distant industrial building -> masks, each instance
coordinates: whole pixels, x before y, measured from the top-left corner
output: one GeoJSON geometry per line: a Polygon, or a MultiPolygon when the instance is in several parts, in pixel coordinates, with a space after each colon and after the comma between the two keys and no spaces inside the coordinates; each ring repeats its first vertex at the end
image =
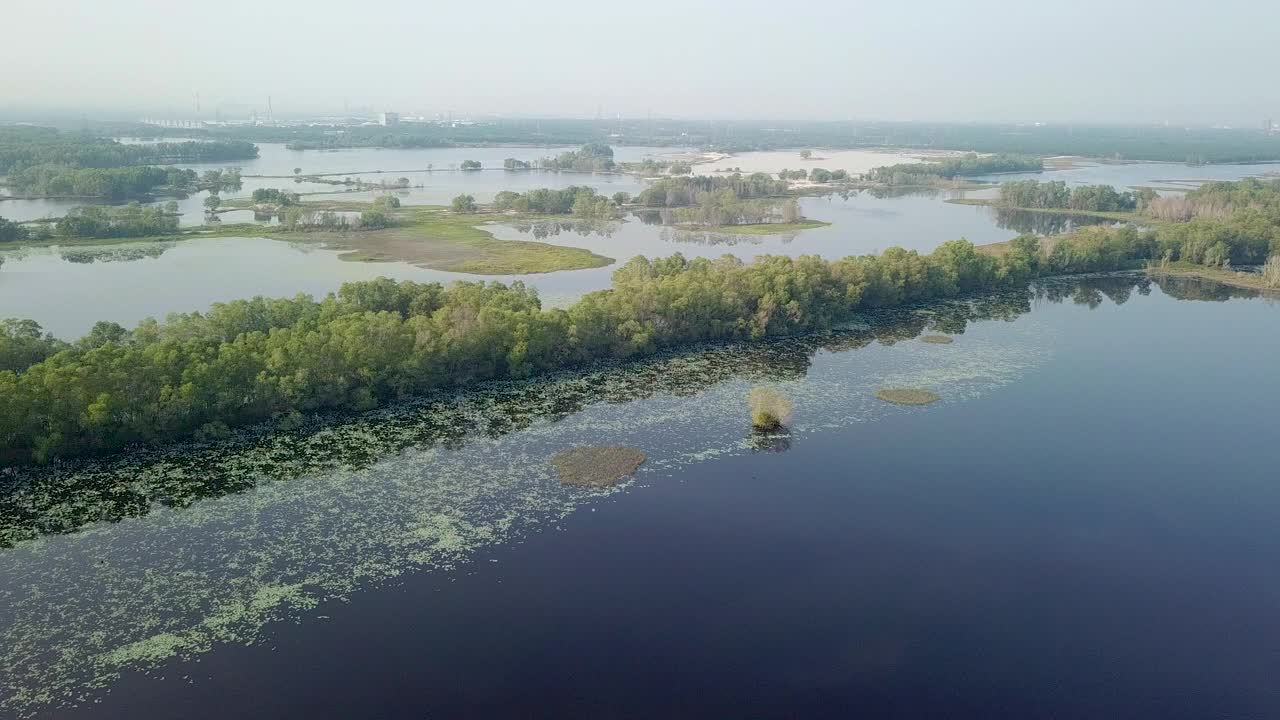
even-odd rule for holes
{"type": "Polygon", "coordinates": [[[379,117],[379,123],[384,126],[394,126],[400,124],[400,118],[398,113],[394,112],[382,112],[379,117]]]}

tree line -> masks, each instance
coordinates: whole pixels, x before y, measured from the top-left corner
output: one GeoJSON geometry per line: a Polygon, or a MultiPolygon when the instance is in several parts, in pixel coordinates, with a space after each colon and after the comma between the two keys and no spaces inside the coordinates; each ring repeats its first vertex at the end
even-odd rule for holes
{"type": "Polygon", "coordinates": [[[593,188],[586,186],[569,186],[562,189],[541,188],[521,193],[510,191],[499,192],[494,198],[493,209],[500,212],[512,211],[524,213],[532,213],[558,215],[569,214],[583,218],[602,219],[614,217],[617,213],[618,198],[612,199],[598,193],[593,188]]]}
{"type": "Polygon", "coordinates": [[[544,158],[540,163],[541,168],[551,170],[588,172],[599,172],[612,171],[616,167],[613,148],[606,143],[592,142],[583,145],[578,151],[567,151],[555,157],[544,158]]]}
{"type": "Polygon", "coordinates": [[[433,147],[511,143],[543,145],[574,145],[616,137],[615,144],[699,147],[730,152],[810,147],[847,148],[889,146],[1042,156],[1071,155],[1100,158],[1201,163],[1280,161],[1280,135],[1268,135],[1255,129],[1062,124],[934,123],[875,121],[805,121],[788,123],[783,133],[775,122],[713,122],[672,119],[627,118],[603,120],[538,118],[505,118],[497,121],[468,124],[405,124],[395,127],[310,126],[245,126],[199,130],[125,126],[112,127],[115,134],[142,134],[237,139],[255,142],[284,142],[298,148],[341,147],[433,147]]]}
{"type": "Polygon", "coordinates": [[[868,174],[871,180],[891,185],[928,184],[939,179],[949,180],[959,177],[969,177],[1008,172],[1039,172],[1043,170],[1043,161],[1037,156],[1002,154],[983,156],[971,153],[960,157],[945,159],[939,162],[917,163],[903,163],[875,168],[868,174]]]}
{"type": "Polygon", "coordinates": [[[728,189],[737,199],[748,199],[787,196],[788,184],[765,173],[754,173],[746,175],[735,174],[727,176],[700,176],[663,178],[654,182],[636,197],[637,204],[649,207],[687,207],[699,204],[703,194],[728,189]]]}
{"type": "Polygon", "coordinates": [[[518,377],[601,358],[629,358],[684,343],[792,334],[826,328],[863,310],[1018,285],[1070,257],[1070,270],[1112,269],[1134,251],[1119,239],[1137,233],[1118,231],[1102,236],[1117,247],[1101,254],[1070,254],[1071,240],[1060,240],[1051,256],[1044,257],[1034,236],[1017,239],[1000,258],[980,253],[967,241],[949,241],[928,256],[894,247],[881,255],[826,261],[817,257],[766,257],[747,265],[736,259],[635,258],[615,272],[612,290],[588,294],[570,308],[543,310],[534,291],[520,283],[456,283],[451,286],[382,280],[347,284],[328,298],[256,299],[215,305],[209,312],[170,316],[166,322],[145,321],[132,331],[104,322],[72,346],[42,335],[34,323],[5,328],[0,339],[0,444],[10,461],[41,461],[195,436],[214,437],[232,426],[329,408],[365,409],[415,393],[497,377],[518,377]]]}
{"type": "Polygon", "coordinates": [[[27,240],[30,236],[28,228],[22,224],[0,217],[0,243],[27,240]]]}
{"type": "Polygon", "coordinates": [[[197,188],[198,176],[194,170],[169,167],[141,166],[110,168],[77,168],[64,165],[43,164],[16,168],[7,175],[7,185],[21,193],[37,195],[91,197],[119,200],[141,197],[160,189],[176,191],[192,191],[197,188]]]}
{"type": "Polygon", "coordinates": [[[1034,180],[1006,182],[1000,186],[1000,204],[1013,208],[1062,209],[1114,212],[1143,210],[1159,196],[1150,188],[1121,192],[1109,185],[1089,185],[1069,188],[1064,181],[1041,182],[1034,180]]]}
{"type": "Polygon", "coordinates": [[[0,128],[0,174],[6,174],[21,168],[40,165],[57,165],[82,168],[114,168],[139,165],[177,163],[227,162],[258,158],[258,149],[253,143],[241,140],[222,140],[126,144],[87,133],[64,133],[51,128],[25,127],[0,128]]]}
{"type": "Polygon", "coordinates": [[[55,224],[55,235],[64,238],[128,238],[176,234],[179,226],[179,217],[176,211],[176,203],[169,207],[155,206],[142,206],[136,202],[117,208],[93,205],[73,208],[55,224]]]}
{"type": "Polygon", "coordinates": [[[798,202],[794,199],[765,198],[761,199],[740,199],[731,189],[723,188],[718,190],[699,193],[697,204],[690,207],[679,207],[667,210],[677,222],[712,227],[775,223],[794,223],[803,220],[798,202]]]}

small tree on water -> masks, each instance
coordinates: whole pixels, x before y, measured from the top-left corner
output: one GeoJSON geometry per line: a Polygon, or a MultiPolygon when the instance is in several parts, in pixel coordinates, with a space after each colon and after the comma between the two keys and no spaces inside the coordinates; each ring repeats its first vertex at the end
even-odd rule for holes
{"type": "Polygon", "coordinates": [[[794,409],[794,405],[790,398],[772,388],[760,386],[752,389],[749,394],[748,401],[751,410],[753,427],[757,430],[770,431],[778,429],[791,419],[794,409]]]}

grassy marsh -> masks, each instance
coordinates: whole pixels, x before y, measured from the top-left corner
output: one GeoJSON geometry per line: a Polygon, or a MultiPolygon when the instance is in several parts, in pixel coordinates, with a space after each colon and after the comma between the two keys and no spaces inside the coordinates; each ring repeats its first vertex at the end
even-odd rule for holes
{"type": "MultiPolygon", "coordinates": [[[[528,218],[495,213],[455,214],[438,207],[415,207],[394,212],[397,226],[380,230],[346,231],[311,228],[295,229],[251,223],[223,223],[185,228],[173,234],[143,237],[99,239],[95,238],[57,238],[21,243],[25,246],[98,246],[224,237],[266,237],[298,242],[313,242],[344,251],[343,260],[366,262],[407,262],[424,268],[483,275],[517,275],[603,267],[614,263],[615,259],[577,248],[533,241],[500,240],[482,226],[487,224],[528,218]]],[[[337,211],[356,212],[370,209],[370,203],[346,200],[303,202],[302,207],[309,211],[337,211]]]]}

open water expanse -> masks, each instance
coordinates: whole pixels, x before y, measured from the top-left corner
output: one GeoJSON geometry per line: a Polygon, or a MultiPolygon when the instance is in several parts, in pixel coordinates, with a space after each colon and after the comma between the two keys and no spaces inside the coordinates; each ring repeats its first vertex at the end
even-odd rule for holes
{"type": "MultiPolygon", "coordinates": [[[[252,428],[219,445],[189,445],[43,469],[0,469],[0,717],[87,718],[611,717],[1263,718],[1280,716],[1280,572],[1279,424],[1280,309],[1275,301],[1211,283],[1123,274],[1040,282],[1032,291],[874,313],[826,335],[685,349],[642,362],[602,365],[438,395],[364,415],[319,416],[292,433],[252,428]],[[615,488],[562,486],[549,458],[580,446],[630,446],[648,456],[635,478],[615,488]],[[752,433],[745,396],[765,384],[795,400],[796,417],[779,433],[752,433]],[[874,395],[884,387],[927,388],[942,399],[924,407],[891,406],[874,395]],[[921,341],[921,335],[948,335],[951,345],[921,341]]],[[[382,276],[418,280],[523,280],[556,306],[608,285],[615,267],[522,276],[470,276],[397,263],[354,263],[325,245],[251,237],[0,251],[0,317],[33,318],[59,337],[75,338],[100,319],[127,324],[249,296],[325,295],[345,282],[382,276]]],[[[833,225],[789,235],[748,236],[682,231],[634,217],[613,223],[523,222],[488,226],[498,238],[566,244],[609,256],[817,254],[829,259],[901,246],[924,252],[958,236],[979,244],[1068,230],[1087,219],[1016,215],[944,202],[948,193],[805,197],[804,215],[833,225]]],[[[440,204],[464,190],[483,202],[499,190],[577,184],[636,193],[645,185],[633,176],[449,170],[463,160],[536,159],[558,148],[308,151],[266,145],[245,174],[331,172],[412,178],[404,203],[440,204]]],[[[1095,165],[1038,177],[1131,186],[1267,173],[1265,166],[1095,165]]],[[[66,208],[8,199],[0,215],[37,217],[66,208]]],[[[257,187],[294,186],[289,179],[246,179],[242,195],[257,187]]],[[[671,152],[662,148],[619,148],[622,160],[671,152]]],[[[191,221],[203,196],[181,201],[191,221]]]]}
{"type": "Polygon", "coordinates": [[[1280,306],[1213,284],[1116,275],[1038,284],[1033,291],[880,313],[822,336],[691,349],[639,363],[601,365],[521,383],[498,383],[355,417],[332,417],[291,433],[244,433],[233,441],[0,476],[0,709],[9,715],[60,718],[636,717],[1259,718],[1280,715],[1279,657],[1280,553],[1280,432],[1273,417],[1280,390],[1280,306]],[[629,445],[649,456],[634,480],[615,489],[562,487],[547,459],[582,445],[629,445]],[[745,394],[763,383],[795,399],[796,416],[782,433],[752,434],[745,394]],[[888,405],[873,395],[885,386],[930,388],[942,401],[922,408],[888,405]],[[951,336],[949,346],[922,342],[920,334],[951,336]]]}

